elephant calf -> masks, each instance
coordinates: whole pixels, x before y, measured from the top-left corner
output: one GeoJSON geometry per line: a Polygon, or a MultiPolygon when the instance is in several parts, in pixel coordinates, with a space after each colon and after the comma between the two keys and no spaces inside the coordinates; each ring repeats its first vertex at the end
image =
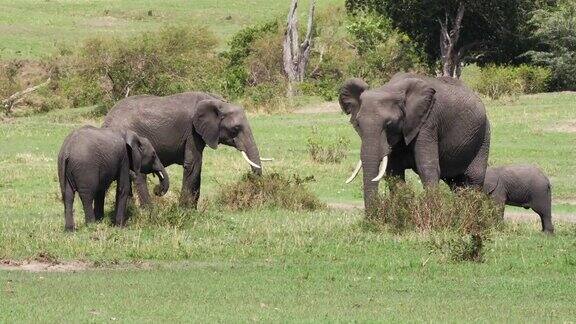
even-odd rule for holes
{"type": "Polygon", "coordinates": [[[521,207],[530,208],[540,216],[542,225],[542,230],[549,233],[553,233],[554,229],[551,219],[551,188],[549,180],[545,174],[537,167],[529,165],[514,165],[487,169],[483,189],[488,194],[498,203],[521,207]]]}
{"type": "Polygon", "coordinates": [[[159,177],[160,181],[156,194],[160,196],[166,193],[169,187],[169,178],[153,147],[148,140],[131,131],[123,131],[111,129],[101,129],[90,126],[85,126],[72,132],[64,141],[58,157],[58,172],[60,187],[65,209],[65,229],[74,231],[73,206],[75,193],[78,192],[84,208],[86,222],[90,223],[103,218],[105,194],[111,183],[117,180],[115,215],[113,221],[116,225],[121,226],[125,225],[125,215],[127,200],[131,193],[130,170],[136,174],[145,173],[153,173],[159,177]]]}

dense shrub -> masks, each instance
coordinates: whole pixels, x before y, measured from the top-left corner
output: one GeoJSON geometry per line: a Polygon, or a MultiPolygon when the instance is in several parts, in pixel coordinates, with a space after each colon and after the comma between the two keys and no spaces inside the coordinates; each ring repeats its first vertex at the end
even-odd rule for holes
{"type": "Polygon", "coordinates": [[[546,68],[523,65],[516,67],[504,67],[491,65],[481,68],[480,77],[472,86],[480,93],[494,99],[497,99],[503,96],[514,96],[522,94],[536,93],[546,91],[550,80],[550,70],[546,68]]]}
{"type": "Polygon", "coordinates": [[[324,204],[312,193],[304,186],[305,182],[313,180],[313,177],[302,179],[296,176],[289,178],[277,173],[273,173],[259,176],[249,173],[237,182],[222,186],[217,194],[216,201],[218,205],[225,209],[233,211],[244,210],[255,208],[281,208],[298,211],[303,210],[315,210],[323,208],[324,204]]]}
{"type": "Polygon", "coordinates": [[[145,208],[135,208],[131,204],[129,221],[131,226],[142,228],[150,227],[171,228],[181,229],[187,227],[194,223],[200,214],[198,211],[182,206],[176,202],[169,202],[165,203],[155,202],[152,206],[145,208]]]}
{"type": "Polygon", "coordinates": [[[483,254],[483,247],[491,232],[495,228],[501,223],[502,210],[491,199],[481,192],[471,189],[464,189],[453,193],[446,188],[441,187],[429,189],[419,192],[411,186],[401,182],[396,182],[394,189],[389,193],[378,196],[375,200],[373,206],[367,213],[367,221],[382,227],[395,233],[401,233],[407,231],[415,231],[430,234],[434,246],[450,256],[453,260],[464,260],[481,261],[483,254]],[[442,232],[442,236],[437,234],[442,232]]]}
{"type": "Polygon", "coordinates": [[[565,0],[560,2],[559,6],[551,10],[538,10],[531,21],[536,26],[535,37],[544,45],[543,49],[528,52],[527,55],[533,59],[536,63],[544,65],[550,68],[552,72],[551,79],[551,88],[554,90],[576,90],[576,42],[574,38],[576,34],[576,3],[572,0],[565,0]]]}
{"type": "Polygon", "coordinates": [[[427,69],[422,54],[417,49],[414,42],[406,35],[391,27],[389,21],[384,18],[368,13],[361,12],[348,17],[343,10],[329,9],[318,17],[318,32],[315,42],[316,49],[313,53],[309,67],[309,78],[300,86],[305,94],[318,95],[327,100],[333,100],[337,97],[338,91],[344,80],[351,77],[360,77],[364,79],[370,84],[377,85],[388,81],[389,77],[398,72],[417,72],[426,73],[427,69]]]}
{"type": "Polygon", "coordinates": [[[94,38],[86,40],[78,50],[70,54],[65,52],[54,58],[53,65],[58,72],[59,86],[61,94],[70,100],[74,106],[80,106],[113,102],[130,95],[144,94],[165,95],[191,90],[210,90],[217,89],[219,85],[219,76],[222,65],[215,51],[217,44],[216,38],[207,28],[165,27],[157,32],[147,32],[131,38],[94,38]]]}
{"type": "Polygon", "coordinates": [[[312,160],[319,163],[340,163],[346,156],[349,150],[350,140],[341,136],[334,140],[328,141],[326,136],[320,136],[317,128],[313,128],[311,135],[308,138],[308,151],[312,160]]]}
{"type": "Polygon", "coordinates": [[[408,72],[427,73],[427,68],[422,62],[422,57],[415,46],[411,41],[408,36],[398,32],[392,32],[387,39],[377,45],[373,48],[364,53],[360,60],[353,61],[350,64],[352,74],[362,77],[371,84],[381,84],[387,82],[392,76],[398,72],[408,72]]]}
{"type": "Polygon", "coordinates": [[[268,72],[267,69],[271,63],[281,59],[282,55],[281,48],[281,42],[276,39],[270,40],[269,37],[276,38],[280,33],[279,24],[275,21],[265,23],[252,26],[242,29],[236,33],[229,42],[229,50],[220,55],[227,60],[227,67],[223,74],[223,80],[222,89],[226,96],[233,99],[243,96],[247,87],[251,85],[259,84],[258,75],[254,76],[250,67],[254,62],[254,52],[265,55],[263,64],[259,66],[255,66],[255,74],[268,72]],[[263,39],[269,39],[264,42],[263,39]],[[280,51],[277,50],[280,45],[280,51]],[[256,76],[256,80],[252,79],[256,76]],[[270,51],[276,50],[276,52],[270,51]]]}

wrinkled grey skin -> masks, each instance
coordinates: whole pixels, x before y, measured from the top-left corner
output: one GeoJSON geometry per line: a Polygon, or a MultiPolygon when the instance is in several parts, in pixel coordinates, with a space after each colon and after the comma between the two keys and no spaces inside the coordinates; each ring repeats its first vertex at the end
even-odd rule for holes
{"type": "MultiPolygon", "coordinates": [[[[150,96],[136,96],[127,98],[117,103],[107,115],[103,126],[121,129],[129,129],[150,140],[164,166],[175,164],[183,165],[184,171],[182,188],[180,200],[182,204],[196,208],[200,192],[203,151],[206,144],[215,150],[219,143],[231,146],[246,153],[250,160],[261,166],[260,155],[244,110],[237,106],[233,105],[214,95],[198,92],[189,92],[164,97],[150,96]]],[[[149,203],[149,195],[144,175],[135,180],[140,201],[144,204],[149,203]]],[[[252,167],[252,171],[257,174],[261,174],[261,169],[252,167]]]]}
{"type": "Polygon", "coordinates": [[[361,79],[350,79],[342,86],[339,100],[342,110],[350,116],[350,122],[361,137],[361,158],[363,169],[364,197],[365,207],[369,207],[371,201],[378,190],[378,182],[372,181],[378,173],[381,160],[385,156],[389,156],[385,175],[397,177],[404,181],[406,169],[413,169],[419,176],[425,187],[436,185],[442,179],[453,187],[468,186],[482,187],[487,165],[490,140],[490,129],[484,105],[476,95],[460,81],[432,78],[409,73],[398,73],[383,87],[372,89],[361,79]]]}
{"type": "Polygon", "coordinates": [[[103,218],[105,194],[111,183],[117,180],[115,215],[113,220],[116,225],[121,226],[125,225],[125,214],[127,199],[131,193],[130,170],[136,174],[145,173],[155,173],[161,180],[160,185],[155,192],[160,196],[166,193],[169,187],[169,180],[168,175],[156,154],[150,142],[130,131],[121,131],[85,126],[74,131],[65,139],[60,151],[58,159],[58,172],[60,187],[65,208],[65,229],[74,231],[73,205],[75,195],[77,191],[84,207],[86,224],[103,218]]]}
{"type": "Polygon", "coordinates": [[[538,167],[530,165],[511,165],[487,169],[483,188],[484,192],[490,195],[497,203],[521,207],[527,209],[531,209],[541,217],[542,231],[549,233],[553,233],[554,229],[551,218],[551,186],[548,178],[538,167]]]}

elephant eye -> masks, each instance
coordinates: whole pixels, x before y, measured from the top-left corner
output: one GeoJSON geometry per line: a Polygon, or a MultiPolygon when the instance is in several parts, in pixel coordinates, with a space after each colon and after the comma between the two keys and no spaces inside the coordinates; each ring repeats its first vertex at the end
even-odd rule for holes
{"type": "Polygon", "coordinates": [[[238,135],[241,130],[241,126],[239,125],[237,125],[233,127],[232,130],[232,135],[234,136],[238,135]]]}

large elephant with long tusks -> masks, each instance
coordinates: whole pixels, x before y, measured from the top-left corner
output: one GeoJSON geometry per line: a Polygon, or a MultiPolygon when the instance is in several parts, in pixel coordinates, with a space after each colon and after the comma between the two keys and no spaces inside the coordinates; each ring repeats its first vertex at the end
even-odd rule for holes
{"type": "Polygon", "coordinates": [[[424,186],[435,186],[442,179],[453,187],[472,186],[482,187],[487,166],[490,138],[490,129],[484,105],[475,93],[461,82],[442,78],[437,79],[410,73],[398,73],[384,86],[369,90],[369,85],[361,79],[350,79],[343,85],[339,98],[340,105],[343,111],[350,116],[351,123],[362,139],[360,160],[348,182],[352,181],[361,169],[363,169],[364,196],[365,208],[369,206],[378,190],[378,184],[384,175],[397,177],[403,180],[407,169],[412,169],[418,174],[424,186]]]}
{"type": "MultiPolygon", "coordinates": [[[[219,97],[211,94],[199,92],[188,92],[164,97],[145,95],[129,97],[117,103],[106,116],[103,127],[129,129],[150,140],[164,166],[175,164],[183,165],[184,171],[181,195],[181,203],[196,208],[200,192],[203,151],[206,145],[216,150],[219,143],[234,147],[240,151],[243,157],[249,164],[254,173],[261,174],[262,170],[260,155],[249,122],[243,109],[226,101],[219,97]]],[[[142,204],[148,204],[150,199],[145,174],[135,179],[138,194],[142,204]]]]}

